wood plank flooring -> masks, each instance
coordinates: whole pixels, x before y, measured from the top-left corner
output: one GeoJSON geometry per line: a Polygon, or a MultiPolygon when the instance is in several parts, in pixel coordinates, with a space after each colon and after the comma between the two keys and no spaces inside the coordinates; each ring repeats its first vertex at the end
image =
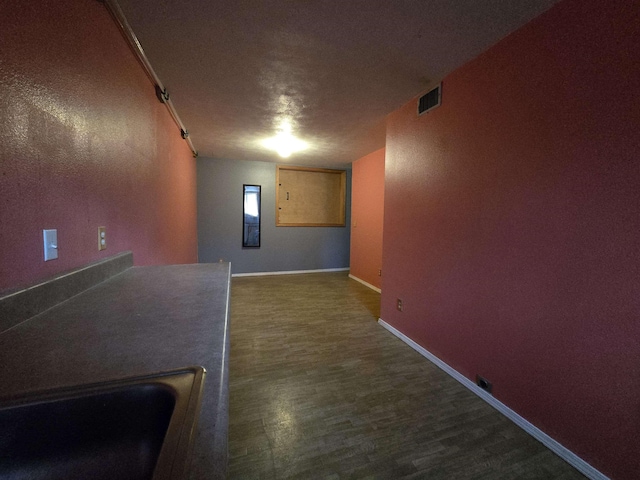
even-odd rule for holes
{"type": "Polygon", "coordinates": [[[585,477],[439,369],[376,323],[379,313],[379,294],[348,278],[346,272],[262,277],[235,277],[232,281],[230,376],[229,479],[280,479],[297,478],[340,479],[581,479],[585,477]]]}

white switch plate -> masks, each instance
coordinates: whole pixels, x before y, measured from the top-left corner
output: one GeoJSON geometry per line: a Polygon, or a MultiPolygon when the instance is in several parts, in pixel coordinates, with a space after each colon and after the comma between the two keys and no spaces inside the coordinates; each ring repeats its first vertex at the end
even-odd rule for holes
{"type": "Polygon", "coordinates": [[[58,258],[58,252],[57,229],[50,229],[48,230],[43,230],[44,259],[46,261],[52,260],[58,258]]]}

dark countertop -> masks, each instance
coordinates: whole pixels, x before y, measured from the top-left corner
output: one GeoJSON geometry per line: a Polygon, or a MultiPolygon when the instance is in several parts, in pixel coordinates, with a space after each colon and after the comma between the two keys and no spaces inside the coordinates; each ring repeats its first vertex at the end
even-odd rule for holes
{"type": "Polygon", "coordinates": [[[197,365],[203,366],[207,371],[191,472],[191,479],[224,478],[226,473],[228,413],[229,295],[230,269],[229,263],[133,267],[62,303],[0,334],[0,396],[13,395],[39,390],[97,382],[197,365]]]}

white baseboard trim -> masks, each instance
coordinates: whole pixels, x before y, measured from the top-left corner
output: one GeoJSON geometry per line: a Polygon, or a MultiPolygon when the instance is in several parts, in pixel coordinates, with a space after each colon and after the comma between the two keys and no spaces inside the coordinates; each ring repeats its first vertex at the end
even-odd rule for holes
{"type": "Polygon", "coordinates": [[[362,284],[375,291],[379,293],[381,293],[381,289],[351,274],[349,274],[349,278],[350,278],[362,284]]]}
{"type": "Polygon", "coordinates": [[[587,477],[593,480],[611,480],[592,466],[514,411],[450,366],[392,326],[380,318],[379,324],[426,358],[489,404],[512,421],[517,425],[587,477]]]}
{"type": "Polygon", "coordinates": [[[348,271],[351,269],[348,267],[344,268],[321,269],[313,270],[308,270],[286,271],[261,272],[245,273],[240,273],[232,274],[232,277],[262,276],[283,275],[301,274],[316,273],[340,272],[344,271],[348,271]]]}

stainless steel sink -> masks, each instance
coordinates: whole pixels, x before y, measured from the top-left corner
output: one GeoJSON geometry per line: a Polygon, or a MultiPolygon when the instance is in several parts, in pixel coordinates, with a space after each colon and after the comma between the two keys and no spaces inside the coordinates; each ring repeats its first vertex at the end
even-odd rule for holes
{"type": "Polygon", "coordinates": [[[181,479],[187,477],[190,464],[191,447],[199,411],[205,371],[201,366],[162,373],[31,394],[18,398],[7,398],[0,400],[0,479],[114,479],[125,480],[154,479],[181,479]]]}

